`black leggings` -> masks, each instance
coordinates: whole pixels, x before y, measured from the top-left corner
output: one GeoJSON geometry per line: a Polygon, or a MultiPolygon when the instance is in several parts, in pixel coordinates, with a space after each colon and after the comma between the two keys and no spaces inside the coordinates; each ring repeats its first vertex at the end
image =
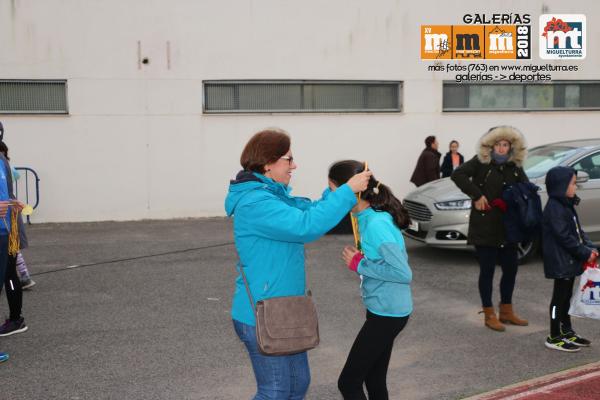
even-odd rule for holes
{"type": "Polygon", "coordinates": [[[553,339],[561,334],[572,331],[571,319],[568,313],[574,284],[574,278],[568,278],[564,279],[555,279],[553,293],[549,311],[550,315],[550,334],[553,339]]]}
{"type": "Polygon", "coordinates": [[[501,247],[476,246],[476,251],[480,267],[479,284],[479,289],[482,305],[484,307],[493,307],[492,299],[493,281],[496,264],[500,264],[502,271],[502,275],[500,283],[501,304],[512,304],[512,295],[514,290],[518,268],[518,254],[516,245],[506,245],[501,247]]]}
{"type": "Polygon", "coordinates": [[[363,388],[363,383],[365,383],[370,400],[388,400],[388,394],[386,382],[387,371],[392,351],[394,340],[406,325],[409,317],[387,317],[376,315],[367,311],[366,321],[356,338],[338,381],[338,387],[345,400],[367,400],[363,388]]]}
{"type": "MultiPolygon", "coordinates": [[[[16,263],[16,256],[8,255],[4,282],[10,314],[9,319],[15,321],[21,318],[22,304],[22,288],[20,280],[17,274],[16,263]]],[[[3,287],[0,284],[0,294],[3,287]]]]}

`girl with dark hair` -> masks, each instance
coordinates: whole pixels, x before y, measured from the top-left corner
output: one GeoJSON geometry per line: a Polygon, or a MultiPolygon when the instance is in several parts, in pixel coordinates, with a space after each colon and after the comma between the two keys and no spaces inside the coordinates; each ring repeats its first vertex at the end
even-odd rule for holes
{"type": "Polygon", "coordinates": [[[265,355],[259,351],[256,334],[255,302],[275,297],[303,295],[306,291],[305,274],[305,251],[304,244],[317,240],[337,224],[357,202],[355,194],[366,189],[371,173],[367,171],[351,177],[334,193],[326,190],[321,200],[313,202],[306,198],[291,196],[289,186],[293,171],[298,167],[292,154],[290,138],[286,132],[274,127],[255,134],[246,145],[240,158],[240,163],[243,169],[231,183],[225,203],[227,215],[234,216],[233,229],[235,244],[239,256],[238,273],[232,304],[232,318],[235,331],[245,346],[252,364],[257,385],[257,392],[254,399],[299,400],[304,398],[310,384],[310,372],[306,351],[290,355],[265,355]],[[248,293],[241,275],[243,271],[248,283],[248,293]]]}
{"type": "MultiPolygon", "coordinates": [[[[23,291],[29,289],[37,283],[31,278],[28,268],[21,251],[19,251],[16,257],[16,264],[17,272],[19,276],[23,291]]],[[[19,228],[20,250],[22,250],[28,247],[28,240],[25,229],[25,226],[21,215],[19,215],[18,224],[19,224],[19,228]]],[[[5,156],[6,160],[10,161],[10,157],[7,155],[9,150],[6,144],[2,141],[0,141],[0,152],[5,156]]],[[[20,178],[20,174],[15,168],[11,166],[11,171],[12,181],[15,182],[20,178]]]]}
{"type": "Polygon", "coordinates": [[[444,157],[441,167],[442,178],[450,177],[453,171],[457,168],[464,163],[464,158],[462,154],[458,152],[459,144],[457,140],[452,140],[449,145],[449,150],[444,157]]]}
{"type": "MultiPolygon", "coordinates": [[[[6,264],[6,268],[4,276],[4,283],[9,311],[9,318],[5,320],[4,324],[0,325],[0,337],[7,336],[24,332],[29,330],[22,316],[23,290],[20,278],[18,277],[17,268],[21,246],[17,255],[7,254],[6,264]]],[[[8,177],[4,179],[8,188],[8,195],[10,199],[15,200],[13,189],[14,169],[9,165],[8,148],[4,142],[0,140],[0,147],[1,161],[8,177]]],[[[17,221],[19,228],[20,243],[26,244],[27,242],[20,213],[17,221]]],[[[4,227],[9,235],[12,227],[6,221],[10,221],[10,216],[4,218],[4,227]]],[[[22,209],[22,203],[16,202],[20,204],[18,207],[22,209]]]]}
{"type": "MultiPolygon", "coordinates": [[[[367,399],[363,390],[365,383],[370,400],[388,400],[386,377],[394,340],[405,326],[412,311],[412,299],[410,286],[412,275],[401,230],[408,226],[410,219],[406,210],[388,187],[371,176],[366,189],[360,193],[359,201],[351,210],[357,217],[360,236],[362,253],[355,248],[348,246],[343,250],[342,257],[350,270],[363,276],[361,286],[363,302],[366,308],[366,320],[351,349],[338,381],[338,388],[345,399],[367,399]]],[[[335,163],[329,170],[330,187],[333,192],[357,173],[364,171],[364,165],[358,161],[348,160],[335,163]]]]}

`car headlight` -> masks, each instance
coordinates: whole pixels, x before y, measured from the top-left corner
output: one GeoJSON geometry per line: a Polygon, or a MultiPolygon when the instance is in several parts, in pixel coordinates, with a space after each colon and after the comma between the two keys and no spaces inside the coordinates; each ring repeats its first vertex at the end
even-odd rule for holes
{"type": "Polygon", "coordinates": [[[436,209],[441,210],[466,210],[471,209],[472,202],[469,198],[464,200],[458,200],[435,203],[435,205],[436,209]]]}

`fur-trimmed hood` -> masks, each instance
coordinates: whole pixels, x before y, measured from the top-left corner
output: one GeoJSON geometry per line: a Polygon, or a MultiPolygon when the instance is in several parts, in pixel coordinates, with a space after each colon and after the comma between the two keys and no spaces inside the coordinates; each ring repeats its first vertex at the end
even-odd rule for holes
{"type": "Polygon", "coordinates": [[[522,167],[527,155],[527,148],[526,141],[522,133],[516,128],[509,126],[498,126],[492,128],[482,136],[477,145],[477,155],[480,162],[484,164],[489,164],[492,159],[492,153],[494,144],[501,140],[508,140],[511,144],[511,148],[509,162],[514,162],[518,167],[522,167]]]}

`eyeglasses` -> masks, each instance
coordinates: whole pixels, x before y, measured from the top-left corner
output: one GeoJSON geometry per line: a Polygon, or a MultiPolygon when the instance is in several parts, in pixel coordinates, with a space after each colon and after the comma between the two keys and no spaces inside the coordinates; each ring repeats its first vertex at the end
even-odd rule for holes
{"type": "Polygon", "coordinates": [[[280,158],[280,159],[287,160],[290,166],[294,161],[294,157],[292,156],[283,156],[281,157],[280,158]]]}

